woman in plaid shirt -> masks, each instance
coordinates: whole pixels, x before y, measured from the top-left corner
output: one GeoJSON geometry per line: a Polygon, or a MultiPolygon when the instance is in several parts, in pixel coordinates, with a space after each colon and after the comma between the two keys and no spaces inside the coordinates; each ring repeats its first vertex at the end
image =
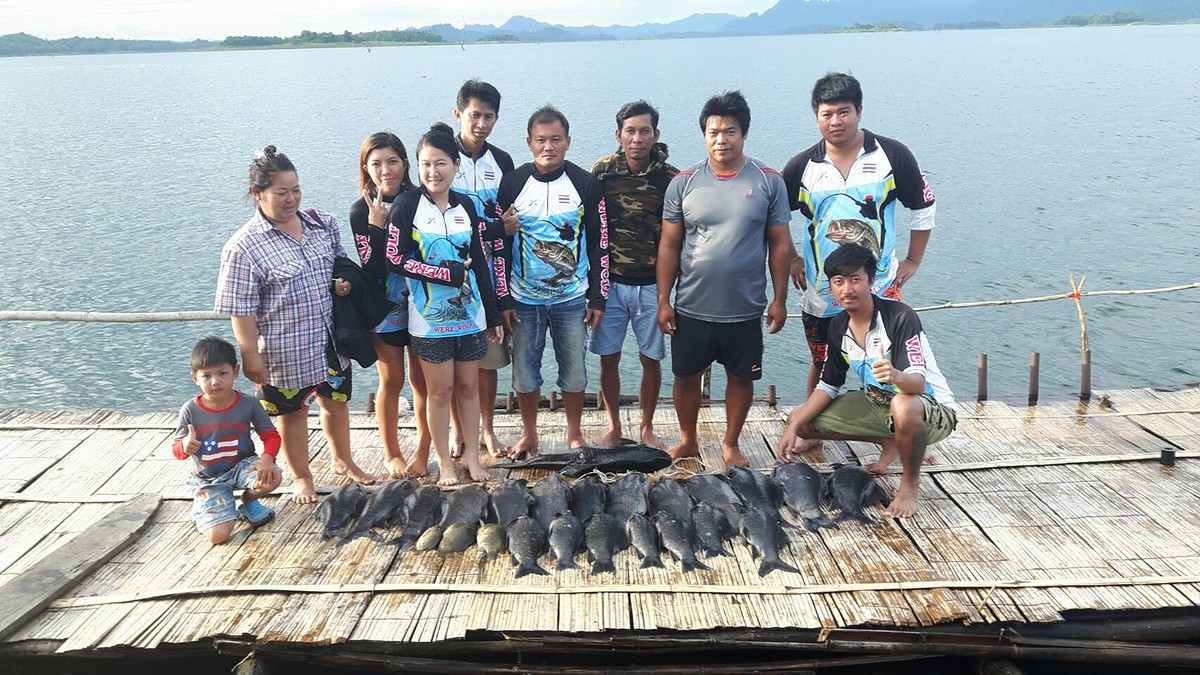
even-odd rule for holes
{"type": "Polygon", "coordinates": [[[257,395],[267,412],[277,420],[282,439],[282,451],[293,474],[296,488],[292,499],[304,504],[317,502],[308,459],[307,407],[315,396],[321,409],[321,424],[333,455],[334,472],[369,485],[375,479],[355,465],[350,450],[348,406],[351,390],[350,361],[334,353],[330,338],[332,327],[332,292],[342,295],[350,293],[350,282],[332,277],[334,258],[347,256],[340,242],[337,223],[330,214],[312,209],[300,210],[301,190],[293,163],[269,145],[250,163],[250,194],[257,203],[256,213],[223,247],[214,311],[231,314],[233,331],[242,353],[244,375],[257,384],[257,395]]]}

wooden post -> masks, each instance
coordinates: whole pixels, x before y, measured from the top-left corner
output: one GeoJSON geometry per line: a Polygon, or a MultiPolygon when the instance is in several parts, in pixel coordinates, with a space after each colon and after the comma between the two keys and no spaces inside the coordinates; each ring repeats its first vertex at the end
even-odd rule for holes
{"type": "Polygon", "coordinates": [[[1087,401],[1091,396],[1091,353],[1089,349],[1082,352],[1081,371],[1081,381],[1080,398],[1087,401]]]}
{"type": "Polygon", "coordinates": [[[988,398],[987,368],[988,358],[986,353],[979,353],[977,363],[977,401],[986,401],[988,398]]]}
{"type": "Polygon", "coordinates": [[[367,415],[373,415],[375,412],[376,403],[375,398],[375,392],[368,392],[366,399],[365,407],[365,411],[367,415]]]}
{"type": "Polygon", "coordinates": [[[1039,378],[1040,356],[1039,352],[1032,352],[1030,357],[1029,378],[1028,403],[1035,406],[1039,397],[1039,378]]]}
{"type": "Polygon", "coordinates": [[[768,385],[767,396],[767,401],[769,406],[774,407],[777,405],[777,397],[776,386],[772,384],[773,385],[768,385]]]}
{"type": "Polygon", "coordinates": [[[549,397],[549,410],[554,412],[557,408],[558,400],[558,394],[557,390],[551,390],[549,397]]]}
{"type": "Polygon", "coordinates": [[[514,412],[515,408],[514,394],[511,390],[506,394],[505,403],[505,411],[510,414],[514,412]]]}
{"type": "Polygon", "coordinates": [[[604,403],[601,390],[597,388],[595,395],[595,410],[600,411],[604,409],[604,403]]]}
{"type": "Polygon", "coordinates": [[[701,384],[702,392],[701,390],[702,399],[707,400],[711,399],[711,383],[712,369],[711,363],[705,370],[702,375],[701,384]]]}

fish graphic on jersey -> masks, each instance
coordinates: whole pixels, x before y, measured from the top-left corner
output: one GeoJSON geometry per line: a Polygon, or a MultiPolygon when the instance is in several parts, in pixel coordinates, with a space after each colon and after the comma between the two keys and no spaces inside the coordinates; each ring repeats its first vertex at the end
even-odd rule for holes
{"type": "Polygon", "coordinates": [[[560,243],[542,240],[534,242],[533,254],[555,270],[556,274],[541,281],[548,285],[556,285],[574,278],[577,263],[577,259],[571,248],[560,243]]]}
{"type": "Polygon", "coordinates": [[[838,219],[830,222],[825,235],[827,239],[840,245],[855,243],[863,246],[870,250],[877,260],[880,258],[881,249],[878,238],[873,228],[864,221],[853,219],[838,219]]]}

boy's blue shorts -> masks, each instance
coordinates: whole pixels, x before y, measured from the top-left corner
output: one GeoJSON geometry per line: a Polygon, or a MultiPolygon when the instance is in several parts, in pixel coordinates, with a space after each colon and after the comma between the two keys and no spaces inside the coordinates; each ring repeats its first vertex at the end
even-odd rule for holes
{"type": "Polygon", "coordinates": [[[194,476],[189,484],[196,489],[191,515],[199,531],[204,532],[219,524],[237,520],[237,501],[233,496],[234,489],[249,489],[257,478],[257,472],[251,468],[259,457],[251,456],[243,459],[231,469],[220,476],[210,480],[194,476]]]}

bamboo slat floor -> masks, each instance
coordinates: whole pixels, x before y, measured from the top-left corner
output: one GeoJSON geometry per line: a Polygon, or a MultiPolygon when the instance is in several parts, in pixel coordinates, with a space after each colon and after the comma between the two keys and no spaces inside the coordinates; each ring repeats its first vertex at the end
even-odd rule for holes
{"type": "MultiPolygon", "coordinates": [[[[62,653],[210,645],[215,638],[239,636],[261,645],[302,649],[333,645],[396,653],[423,645],[467,644],[504,635],[561,633],[646,635],[666,631],[877,628],[904,631],[926,627],[1061,623],[1089,613],[1195,611],[1200,595],[1200,389],[1110,391],[1088,405],[1069,401],[1022,408],[995,401],[959,403],[959,431],[932,449],[937,461],[924,476],[918,516],[904,521],[882,519],[876,528],[848,521],[838,530],[796,531],[781,558],[798,570],[760,577],[747,545],[734,543],[731,556],[706,559],[712,569],[685,575],[669,560],[666,569],[641,569],[632,551],[616,555],[616,575],[591,576],[584,569],[514,580],[506,556],[488,562],[471,549],[464,555],[404,552],[360,538],[343,546],[323,541],[312,508],[270,496],[278,518],[255,532],[242,527],[225,546],[210,546],[193,530],[181,464],[170,455],[173,414],[125,415],[104,411],[0,411],[0,593],[4,584],[137,493],[160,493],[165,499],[139,539],[0,644],[0,654],[34,644],[62,653]],[[1162,447],[1173,447],[1179,459],[1173,468],[1157,462],[1162,447]]],[[[755,404],[739,442],[754,468],[768,470],[786,411],[755,404]]],[[[720,469],[724,409],[715,405],[700,411],[701,457],[677,463],[663,473],[679,476],[720,469]]],[[[356,458],[366,470],[382,474],[382,448],[371,418],[355,416],[352,441],[356,458]]],[[[841,461],[868,463],[879,455],[877,445],[828,443],[807,458],[820,469],[841,461]]],[[[312,466],[317,485],[334,486],[346,480],[333,473],[325,440],[313,424],[312,466]]],[[[543,452],[565,449],[563,413],[542,411],[539,419],[543,452]]],[[[678,440],[674,410],[661,405],[655,427],[668,443],[678,440]]],[[[584,434],[597,439],[607,426],[604,412],[587,410],[584,434]]],[[[498,433],[515,441],[519,417],[497,414],[498,433]]],[[[638,411],[621,410],[626,430],[637,429],[638,411]]],[[[879,478],[889,494],[899,485],[897,471],[879,478]]],[[[412,429],[401,428],[402,449],[412,452],[412,429]]]]}

